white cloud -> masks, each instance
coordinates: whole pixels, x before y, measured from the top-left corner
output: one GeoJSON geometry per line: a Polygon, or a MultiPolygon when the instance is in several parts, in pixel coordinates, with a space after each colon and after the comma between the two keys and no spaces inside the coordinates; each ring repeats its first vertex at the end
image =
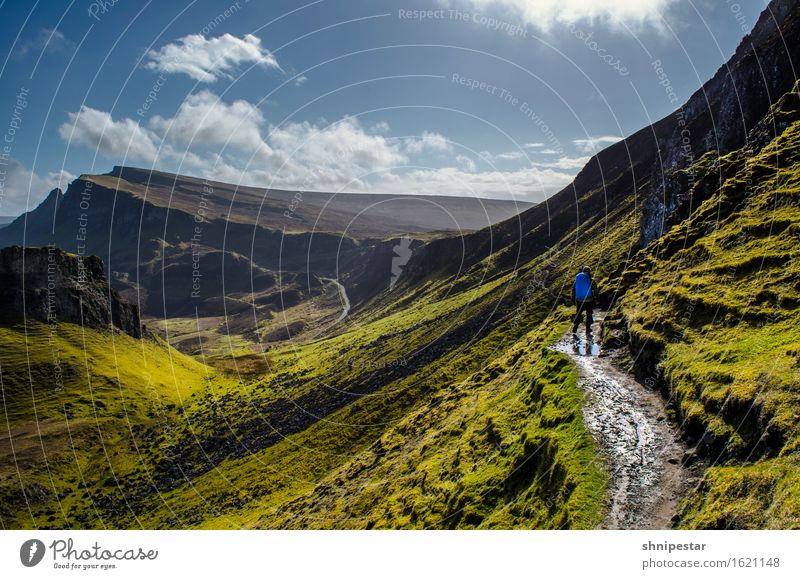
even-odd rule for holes
{"type": "Polygon", "coordinates": [[[488,163],[493,165],[498,162],[509,161],[518,161],[524,159],[525,157],[524,153],[517,151],[504,152],[495,154],[488,151],[481,151],[478,156],[488,163]]]}
{"type": "MultiPolygon", "coordinates": [[[[479,152],[479,158],[492,166],[499,163],[516,161],[518,167],[521,164],[527,164],[533,167],[554,169],[570,171],[582,168],[589,160],[590,156],[570,157],[562,155],[555,159],[546,161],[530,160],[525,153],[518,151],[509,151],[496,154],[486,151],[479,152]]],[[[557,151],[548,149],[539,151],[537,148],[536,153],[548,153],[557,154],[557,151]]]]}
{"type": "Polygon", "coordinates": [[[454,196],[476,196],[480,197],[540,201],[556,192],[571,182],[575,175],[570,173],[549,169],[527,168],[514,171],[493,171],[469,172],[453,167],[432,169],[423,169],[382,175],[380,180],[374,183],[370,190],[377,192],[392,193],[411,193],[454,196]]]}
{"type": "Polygon", "coordinates": [[[60,31],[53,29],[41,28],[34,37],[19,43],[12,56],[16,59],[20,59],[32,53],[39,55],[42,51],[53,52],[73,52],[76,48],[75,43],[69,39],[60,31]]]}
{"type": "Polygon", "coordinates": [[[428,130],[415,139],[395,139],[388,135],[390,127],[384,121],[366,126],[355,117],[345,117],[337,122],[325,125],[308,122],[291,122],[278,126],[269,126],[261,111],[247,101],[224,102],[208,90],[188,97],[171,118],[155,116],[145,128],[129,118],[113,119],[109,113],[86,107],[75,113],[58,129],[62,138],[89,147],[118,164],[144,160],[161,170],[182,172],[225,181],[265,187],[308,190],[465,195],[500,198],[516,197],[539,200],[568,184],[586,159],[561,157],[549,162],[506,170],[493,169],[479,170],[476,160],[521,162],[526,159],[523,153],[515,151],[493,154],[484,151],[474,160],[463,154],[456,155],[446,136],[428,130]],[[449,166],[409,170],[409,155],[433,151],[437,160],[449,159],[449,166]]]}
{"type": "Polygon", "coordinates": [[[255,63],[270,68],[280,69],[279,64],[271,52],[261,46],[261,40],[250,33],[241,38],[226,33],[219,37],[207,38],[200,34],[188,35],[162,47],[158,50],[150,50],[147,54],[148,60],[144,66],[149,69],[168,74],[185,74],[200,82],[213,82],[222,78],[230,78],[234,70],[242,64],[255,63]]]}
{"type": "Polygon", "coordinates": [[[184,100],[175,116],[167,119],[156,115],[149,123],[150,128],[176,145],[222,145],[226,143],[244,150],[255,150],[263,144],[260,128],[264,121],[261,111],[255,106],[244,100],[237,100],[229,104],[222,101],[214,94],[204,89],[198,93],[190,95],[184,100]]]}
{"type": "Polygon", "coordinates": [[[365,129],[356,118],[346,117],[337,122],[323,128],[307,122],[289,124],[271,129],[267,141],[273,155],[282,159],[286,162],[275,175],[276,179],[283,180],[303,188],[312,188],[318,182],[330,187],[350,186],[356,188],[363,186],[361,179],[364,174],[388,170],[399,165],[404,165],[409,161],[398,144],[381,135],[365,129]]]}
{"type": "Polygon", "coordinates": [[[522,145],[523,148],[530,149],[540,149],[546,146],[545,145],[544,143],[537,142],[533,142],[531,143],[526,143],[522,145]]]}
{"type": "Polygon", "coordinates": [[[507,152],[501,153],[494,158],[502,161],[521,160],[524,156],[522,152],[516,151],[507,152]]]}
{"type": "Polygon", "coordinates": [[[118,121],[114,121],[109,113],[86,106],[82,106],[79,112],[71,112],[68,116],[70,120],[59,127],[59,133],[63,140],[69,143],[78,143],[97,150],[108,157],[119,158],[127,157],[133,159],[151,162],[157,157],[157,147],[153,135],[136,122],[128,118],[118,121]]]}
{"type": "Polygon", "coordinates": [[[384,121],[380,121],[373,124],[370,129],[373,134],[384,134],[390,132],[390,127],[388,123],[384,121]]]}
{"type": "Polygon", "coordinates": [[[442,152],[451,150],[451,146],[446,137],[438,133],[423,131],[421,137],[415,138],[407,139],[405,145],[406,150],[411,154],[419,154],[426,150],[431,151],[438,151],[442,152]]]}
{"type": "MultiPolygon", "coordinates": [[[[146,128],[129,118],[114,120],[109,113],[86,107],[77,113],[69,113],[69,121],[61,125],[58,132],[64,141],[84,145],[119,163],[145,161],[165,170],[187,167],[206,176],[234,176],[237,182],[243,173],[264,185],[311,188],[362,187],[361,176],[407,164],[408,160],[399,143],[380,134],[389,128],[384,122],[365,129],[356,118],[347,117],[326,127],[307,122],[292,122],[276,127],[265,128],[263,114],[248,101],[222,102],[213,93],[203,91],[187,98],[172,118],[154,117],[146,128]]],[[[428,140],[436,147],[437,139],[428,140]]]]}
{"type": "Polygon", "coordinates": [[[34,208],[45,198],[50,191],[57,187],[63,190],[76,177],[66,171],[52,172],[40,176],[24,167],[18,160],[10,158],[7,166],[0,167],[0,215],[7,216],[16,216],[34,208]]]}
{"type": "Polygon", "coordinates": [[[464,171],[471,172],[475,172],[477,169],[476,163],[469,157],[464,155],[456,155],[456,163],[462,167],[464,171]]]}
{"type": "Polygon", "coordinates": [[[622,140],[622,137],[616,136],[600,136],[596,137],[591,137],[584,139],[576,139],[572,141],[581,152],[588,154],[594,154],[607,146],[622,140]]]}
{"type": "Polygon", "coordinates": [[[521,18],[528,24],[542,30],[547,30],[555,24],[570,24],[582,21],[593,23],[600,21],[616,27],[625,22],[626,26],[639,27],[646,24],[658,29],[663,28],[662,17],[665,11],[678,0],[449,0],[449,4],[466,4],[480,10],[493,6],[505,7],[521,18]]]}
{"type": "Polygon", "coordinates": [[[557,160],[540,163],[540,162],[533,164],[538,167],[559,169],[562,170],[574,170],[583,168],[589,161],[591,157],[587,156],[580,157],[559,157],[557,160]]]}

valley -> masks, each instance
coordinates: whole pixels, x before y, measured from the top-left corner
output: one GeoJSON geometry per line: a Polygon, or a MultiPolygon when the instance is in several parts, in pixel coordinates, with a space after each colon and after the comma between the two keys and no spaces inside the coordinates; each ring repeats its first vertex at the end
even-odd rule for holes
{"type": "Polygon", "coordinates": [[[140,308],[146,323],[184,351],[197,354],[200,339],[215,353],[224,349],[259,351],[271,343],[303,335],[317,335],[330,314],[341,307],[329,298],[323,278],[336,279],[356,306],[388,287],[394,275],[391,270],[395,247],[407,244],[410,251],[427,240],[477,230],[530,208],[531,203],[473,198],[377,195],[266,190],[128,167],[116,167],[107,175],[84,175],[72,182],[65,193],[53,191],[39,207],[0,230],[0,246],[16,245],[41,246],[52,244],[82,256],[99,255],[106,264],[112,286],[140,308]]]}
{"type": "Polygon", "coordinates": [[[265,191],[121,166],[104,175],[85,175],[0,231],[0,283],[0,380],[4,413],[0,421],[0,522],[3,528],[394,529],[592,529],[597,528],[792,529],[800,528],[800,327],[800,84],[792,66],[800,56],[800,20],[798,2],[774,0],[728,62],[674,113],[596,153],[565,188],[538,205],[471,199],[265,191]],[[576,272],[588,264],[601,289],[594,344],[564,342],[574,309],[569,299],[576,272]],[[48,244],[57,244],[59,283],[47,290],[48,244]]]}

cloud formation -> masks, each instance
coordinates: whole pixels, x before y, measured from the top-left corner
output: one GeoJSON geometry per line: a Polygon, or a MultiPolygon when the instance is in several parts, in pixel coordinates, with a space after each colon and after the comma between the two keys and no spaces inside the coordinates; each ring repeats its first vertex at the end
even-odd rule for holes
{"type": "Polygon", "coordinates": [[[405,146],[407,151],[412,154],[419,154],[425,151],[438,151],[442,152],[451,150],[451,146],[446,138],[442,134],[427,131],[423,131],[422,135],[418,138],[411,138],[406,140],[405,146]]]}
{"type": "Polygon", "coordinates": [[[450,0],[450,4],[468,5],[481,10],[494,6],[508,9],[521,18],[528,24],[542,30],[548,30],[555,24],[569,24],[581,21],[586,21],[592,23],[603,22],[614,28],[623,24],[633,27],[648,25],[658,29],[663,28],[662,17],[664,12],[678,0],[450,0]]]}
{"type": "Polygon", "coordinates": [[[261,46],[261,40],[250,33],[241,38],[226,33],[219,37],[207,38],[201,34],[190,34],[156,50],[150,50],[147,54],[148,60],[144,63],[145,68],[167,74],[185,74],[200,82],[211,83],[223,78],[231,78],[233,73],[240,65],[252,63],[280,70],[280,66],[272,53],[261,46]]]}
{"type": "Polygon", "coordinates": [[[25,57],[30,54],[39,54],[43,52],[63,52],[67,53],[75,50],[76,46],[74,42],[66,37],[63,33],[55,29],[41,28],[34,37],[20,42],[12,55],[13,59],[20,59],[25,57]]]}
{"type": "Polygon", "coordinates": [[[454,167],[420,169],[393,173],[382,177],[375,192],[390,193],[410,193],[452,196],[473,196],[488,198],[526,200],[540,202],[570,183],[573,178],[572,174],[552,169],[528,168],[511,171],[494,170],[473,172],[454,167]]]}
{"type": "Polygon", "coordinates": [[[526,160],[521,153],[485,154],[474,159],[455,153],[454,147],[444,135],[424,130],[420,136],[398,139],[388,135],[390,127],[384,121],[365,126],[358,118],[346,116],[334,123],[290,122],[277,126],[269,124],[259,108],[243,99],[227,103],[210,91],[205,90],[188,96],[172,117],[154,116],[145,127],[128,118],[113,118],[109,113],[88,107],[69,114],[69,119],[58,130],[63,140],[86,146],[118,164],[145,163],[161,170],[182,172],[224,181],[265,187],[308,190],[469,195],[502,198],[517,197],[539,200],[570,183],[579,159],[563,158],[519,168],[526,160]],[[432,154],[437,166],[411,170],[409,156],[432,154]],[[503,170],[496,169],[492,163],[498,160],[515,164],[503,170]],[[479,170],[479,163],[491,163],[485,170],[479,170]]]}
{"type": "Polygon", "coordinates": [[[262,143],[260,128],[264,121],[261,111],[254,105],[244,100],[237,100],[229,104],[220,100],[218,96],[207,90],[189,95],[183,102],[174,117],[167,119],[156,115],[149,123],[150,128],[170,142],[179,145],[224,145],[228,143],[244,150],[258,148],[262,143]]]}
{"type": "Polygon", "coordinates": [[[607,146],[622,140],[622,137],[616,136],[599,136],[582,139],[576,139],[572,141],[580,151],[586,154],[595,154],[607,146]]]}
{"type": "Polygon", "coordinates": [[[151,162],[157,157],[157,139],[148,131],[144,129],[135,121],[131,119],[113,120],[110,114],[84,105],[78,112],[72,112],[68,114],[69,121],[59,126],[59,134],[63,140],[69,144],[77,143],[96,150],[106,156],[113,158],[121,158],[126,157],[151,162]]]}

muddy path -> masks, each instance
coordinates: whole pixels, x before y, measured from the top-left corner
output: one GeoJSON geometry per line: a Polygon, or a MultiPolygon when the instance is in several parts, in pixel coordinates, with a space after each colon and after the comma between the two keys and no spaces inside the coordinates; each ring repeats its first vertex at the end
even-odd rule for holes
{"type": "Polygon", "coordinates": [[[687,449],[680,441],[677,430],[666,419],[665,402],[659,394],[644,387],[631,374],[624,372],[615,365],[609,353],[601,351],[599,341],[602,313],[597,313],[593,327],[593,336],[587,336],[582,325],[577,336],[569,332],[551,348],[568,356],[576,365],[580,373],[580,385],[585,393],[583,412],[584,421],[600,449],[610,476],[607,515],[602,527],[608,529],[663,529],[671,527],[678,501],[686,491],[692,475],[681,464],[687,449]]]}

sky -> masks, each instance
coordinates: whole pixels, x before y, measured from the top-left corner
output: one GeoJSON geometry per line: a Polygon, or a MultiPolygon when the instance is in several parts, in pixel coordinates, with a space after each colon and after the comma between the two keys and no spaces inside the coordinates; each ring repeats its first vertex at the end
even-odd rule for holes
{"type": "Polygon", "coordinates": [[[433,194],[540,201],[567,185],[595,152],[673,112],[727,60],[766,6],[765,0],[345,0],[293,1],[204,0],[165,2],[121,0],[61,2],[0,1],[0,215],[18,215],[35,207],[56,186],[64,189],[77,175],[109,172],[114,165],[138,166],[259,187],[299,190],[433,194]]]}

